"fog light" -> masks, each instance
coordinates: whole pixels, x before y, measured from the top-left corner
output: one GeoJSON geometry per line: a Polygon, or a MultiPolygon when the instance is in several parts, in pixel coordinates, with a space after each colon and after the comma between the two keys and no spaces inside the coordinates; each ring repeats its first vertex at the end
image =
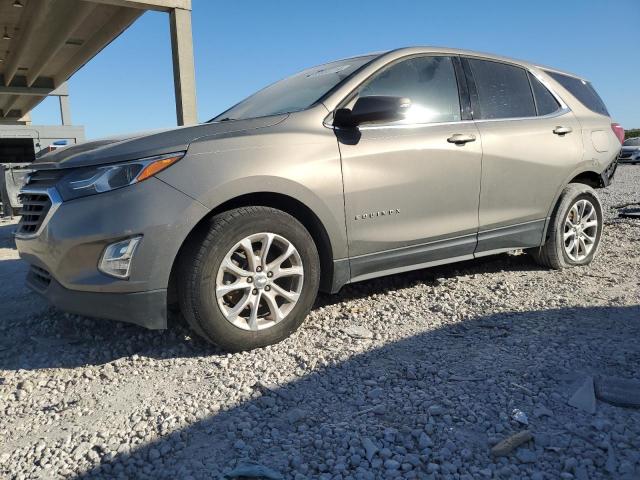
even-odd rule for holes
{"type": "Polygon", "coordinates": [[[123,279],[127,279],[129,277],[131,262],[136,248],[143,236],[138,236],[132,238],[114,243],[107,246],[104,251],[99,266],[99,270],[104,273],[111,276],[123,279]]]}

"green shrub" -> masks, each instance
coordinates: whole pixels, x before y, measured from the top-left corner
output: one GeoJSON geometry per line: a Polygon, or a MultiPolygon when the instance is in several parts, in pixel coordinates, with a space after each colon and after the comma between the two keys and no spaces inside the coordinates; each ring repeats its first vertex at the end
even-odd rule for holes
{"type": "Polygon", "coordinates": [[[640,137],[640,129],[632,129],[628,130],[625,130],[625,139],[637,137],[640,137]]]}

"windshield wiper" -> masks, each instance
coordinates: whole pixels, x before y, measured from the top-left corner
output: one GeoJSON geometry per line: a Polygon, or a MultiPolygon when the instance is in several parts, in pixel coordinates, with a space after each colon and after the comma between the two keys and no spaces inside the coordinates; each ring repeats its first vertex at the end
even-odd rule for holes
{"type": "Polygon", "coordinates": [[[215,117],[204,123],[224,122],[227,121],[232,121],[237,119],[235,119],[230,117],[226,117],[219,120],[216,120],[216,117],[215,117]]]}

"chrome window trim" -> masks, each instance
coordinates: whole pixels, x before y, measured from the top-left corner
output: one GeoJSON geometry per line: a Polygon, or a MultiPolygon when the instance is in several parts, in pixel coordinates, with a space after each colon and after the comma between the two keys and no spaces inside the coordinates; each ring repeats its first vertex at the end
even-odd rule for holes
{"type": "MultiPolygon", "coordinates": [[[[557,110],[547,115],[530,117],[516,117],[492,119],[468,120],[463,120],[459,121],[434,123],[390,124],[365,125],[357,127],[361,131],[375,130],[382,129],[412,129],[451,125],[478,124],[492,122],[531,121],[549,119],[559,117],[572,111],[568,107],[557,110]]],[[[339,127],[334,126],[325,121],[324,126],[331,129],[344,130],[339,127]]]]}
{"type": "Polygon", "coordinates": [[[26,234],[22,233],[21,234],[19,229],[15,234],[16,239],[26,240],[35,238],[39,236],[50,220],[54,213],[55,213],[62,203],[62,199],[56,189],[52,187],[46,189],[30,188],[27,187],[20,190],[20,194],[25,193],[39,195],[47,195],[51,202],[51,207],[45,216],[36,232],[26,234]]]}
{"type": "Polygon", "coordinates": [[[365,125],[357,128],[362,131],[365,130],[392,129],[415,129],[420,128],[442,126],[450,125],[471,124],[475,122],[472,120],[459,120],[461,121],[443,122],[415,123],[407,124],[375,124],[365,125]]]}
{"type": "Polygon", "coordinates": [[[502,118],[492,119],[482,119],[474,120],[475,123],[485,123],[517,121],[531,121],[548,119],[558,117],[566,114],[572,111],[567,107],[565,108],[561,108],[549,114],[541,116],[517,117],[502,118]]]}

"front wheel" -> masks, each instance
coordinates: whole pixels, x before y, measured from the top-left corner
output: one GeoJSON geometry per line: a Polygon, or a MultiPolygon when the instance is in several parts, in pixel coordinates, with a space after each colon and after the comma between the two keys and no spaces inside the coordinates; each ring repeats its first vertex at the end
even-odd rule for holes
{"type": "Polygon", "coordinates": [[[537,263],[548,268],[559,269],[590,264],[598,250],[603,226],[603,220],[601,203],[594,189],[589,186],[577,183],[568,185],[562,193],[559,201],[551,217],[545,244],[531,251],[537,263]]]}
{"type": "Polygon", "coordinates": [[[181,261],[179,285],[180,310],[194,330],[207,340],[229,351],[249,350],[279,342],[295,331],[306,317],[317,295],[320,275],[319,258],[314,241],[303,225],[287,213],[268,207],[243,207],[222,213],[212,218],[207,230],[190,242],[181,261]]]}

